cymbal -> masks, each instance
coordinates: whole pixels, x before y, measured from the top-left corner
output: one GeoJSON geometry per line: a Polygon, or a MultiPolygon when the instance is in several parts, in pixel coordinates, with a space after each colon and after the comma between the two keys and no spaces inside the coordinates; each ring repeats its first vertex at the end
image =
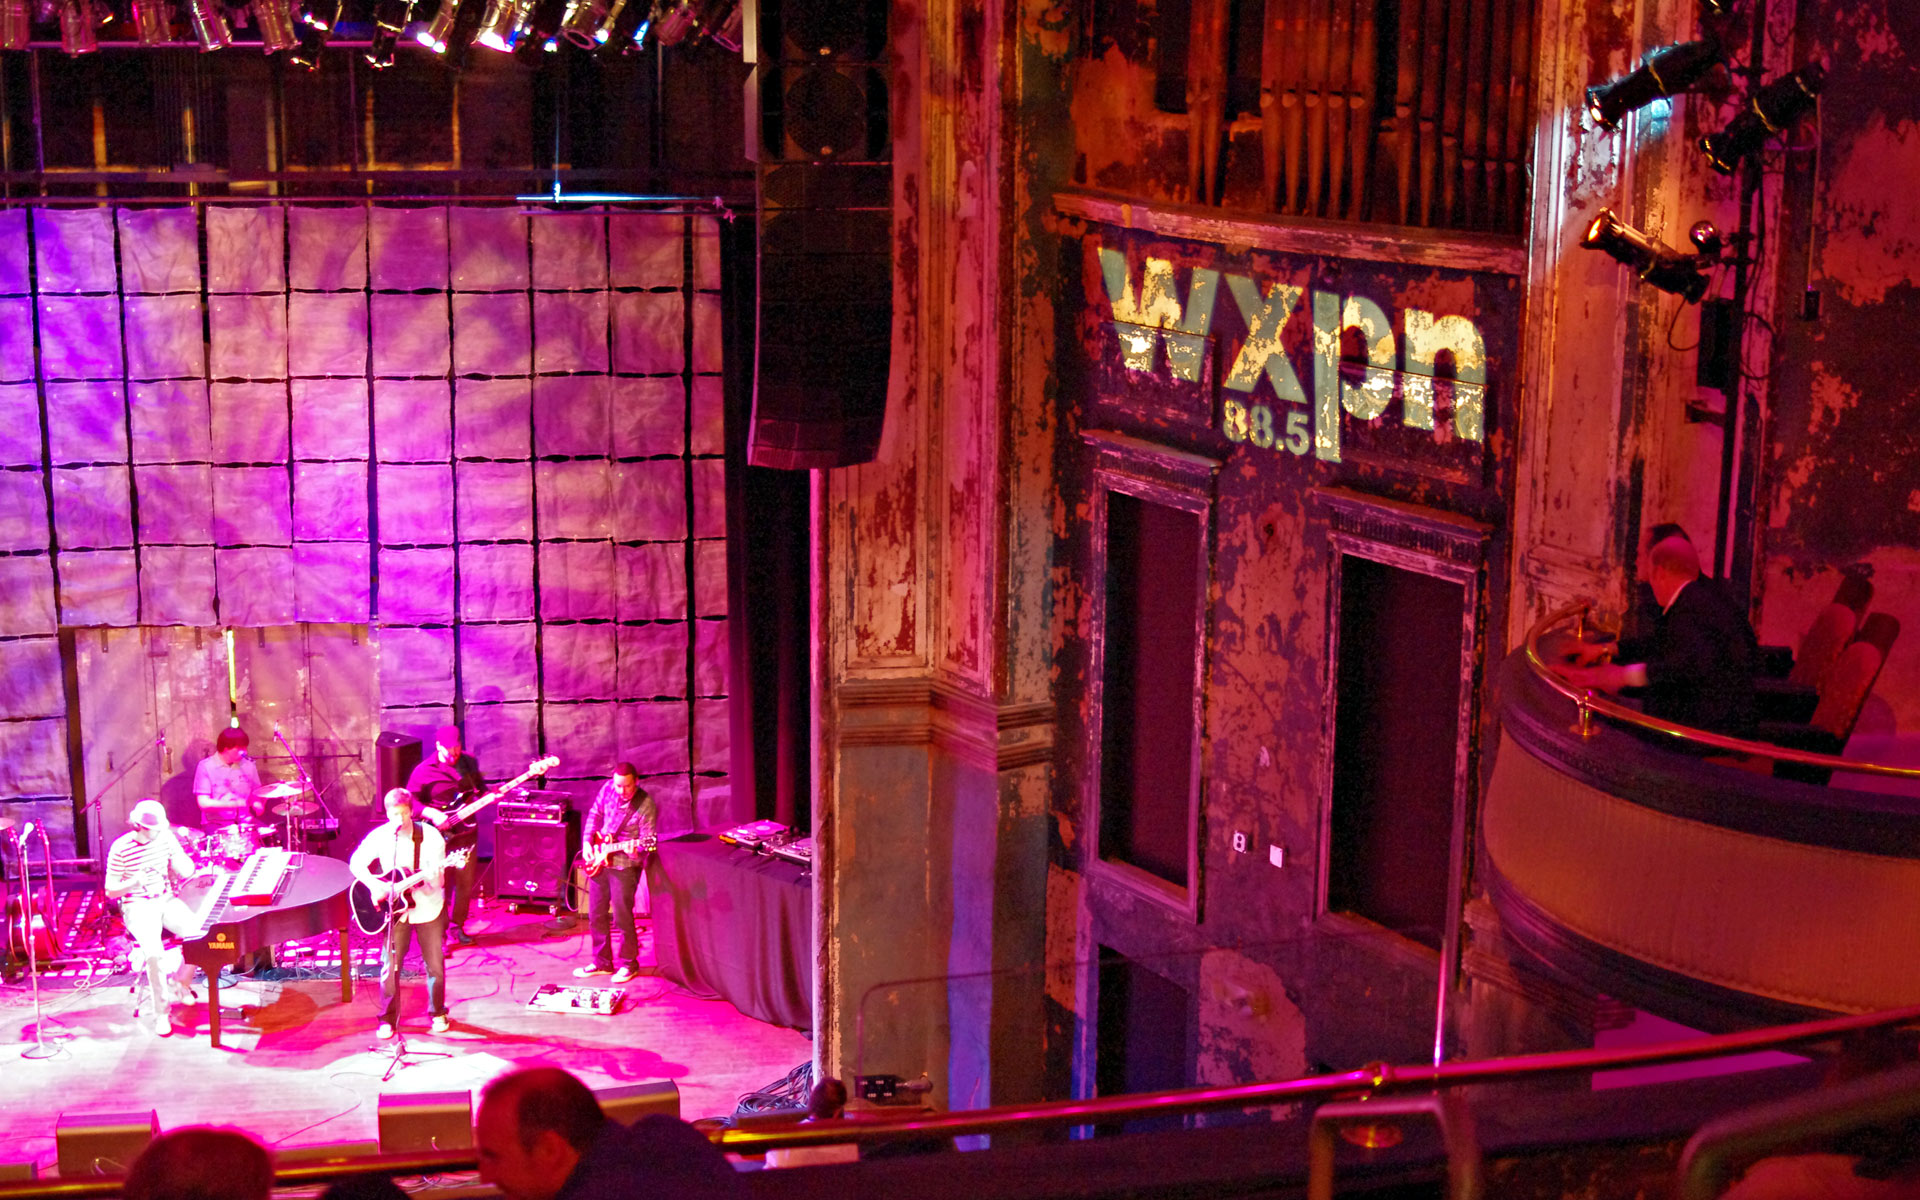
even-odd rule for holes
{"type": "Polygon", "coordinates": [[[277,800],[286,799],[300,795],[305,789],[298,781],[285,781],[269,783],[255,789],[252,794],[253,798],[261,800],[277,800]]]}
{"type": "Polygon", "coordinates": [[[272,814],[278,816],[285,816],[289,815],[301,817],[307,816],[319,811],[319,806],[315,801],[295,799],[274,805],[271,810],[272,814]]]}

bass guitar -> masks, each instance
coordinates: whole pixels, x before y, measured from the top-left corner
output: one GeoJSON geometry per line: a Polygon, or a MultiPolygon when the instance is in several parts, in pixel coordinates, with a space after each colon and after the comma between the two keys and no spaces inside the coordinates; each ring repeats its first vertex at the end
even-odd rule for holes
{"type": "Polygon", "coordinates": [[[428,806],[421,811],[421,818],[443,833],[457,830],[477,814],[534,776],[543,774],[559,765],[560,759],[556,756],[549,756],[531,763],[526,771],[518,776],[451,810],[443,810],[428,806]]]}
{"type": "Polygon", "coordinates": [[[580,867],[588,878],[594,877],[607,867],[610,857],[616,853],[634,854],[640,852],[651,853],[657,846],[657,837],[652,833],[641,837],[589,845],[581,850],[580,867]]]}
{"type": "MultiPolygon", "coordinates": [[[[350,889],[349,896],[355,925],[365,934],[377,935],[385,931],[394,919],[410,911],[413,906],[413,891],[426,879],[428,872],[422,869],[409,875],[396,866],[380,877],[381,887],[379,896],[364,881],[356,880],[350,889]]],[[[462,849],[445,856],[445,869],[457,869],[466,865],[472,854],[471,849],[462,849]]]]}

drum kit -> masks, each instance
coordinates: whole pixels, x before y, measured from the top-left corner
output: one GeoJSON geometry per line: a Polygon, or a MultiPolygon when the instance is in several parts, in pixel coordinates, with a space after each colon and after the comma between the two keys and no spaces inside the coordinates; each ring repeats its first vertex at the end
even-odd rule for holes
{"type": "Polygon", "coordinates": [[[174,831],[183,849],[197,866],[236,868],[257,850],[266,847],[300,849],[306,838],[305,820],[321,812],[321,804],[304,794],[306,790],[298,780],[268,783],[254,790],[251,798],[264,814],[204,831],[179,826],[174,831]],[[295,844],[282,846],[290,837],[295,844]]]}

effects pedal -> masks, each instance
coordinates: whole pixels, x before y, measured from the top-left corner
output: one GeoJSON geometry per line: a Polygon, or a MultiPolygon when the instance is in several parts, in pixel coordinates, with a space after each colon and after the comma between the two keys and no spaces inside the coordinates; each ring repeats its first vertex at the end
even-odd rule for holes
{"type": "Polygon", "coordinates": [[[605,1016],[610,1016],[618,1012],[624,1003],[625,994],[623,989],[611,987],[596,987],[544,984],[539,987],[528,1002],[528,1007],[535,1010],[605,1016]]]}

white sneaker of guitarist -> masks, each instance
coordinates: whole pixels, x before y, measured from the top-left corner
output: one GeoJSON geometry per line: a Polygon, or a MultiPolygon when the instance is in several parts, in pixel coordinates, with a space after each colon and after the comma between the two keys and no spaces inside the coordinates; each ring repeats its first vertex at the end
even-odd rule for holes
{"type": "Polygon", "coordinates": [[[348,864],[357,882],[353,889],[356,920],[364,927],[386,921],[381,970],[380,1039],[392,1038],[400,1016],[399,970],[416,935],[428,981],[428,1008],[434,1033],[448,1029],[444,944],[447,920],[444,879],[449,863],[442,834],[431,826],[413,819],[413,796],[403,788],[395,788],[384,796],[386,823],[370,831],[355,850],[348,864]]]}

